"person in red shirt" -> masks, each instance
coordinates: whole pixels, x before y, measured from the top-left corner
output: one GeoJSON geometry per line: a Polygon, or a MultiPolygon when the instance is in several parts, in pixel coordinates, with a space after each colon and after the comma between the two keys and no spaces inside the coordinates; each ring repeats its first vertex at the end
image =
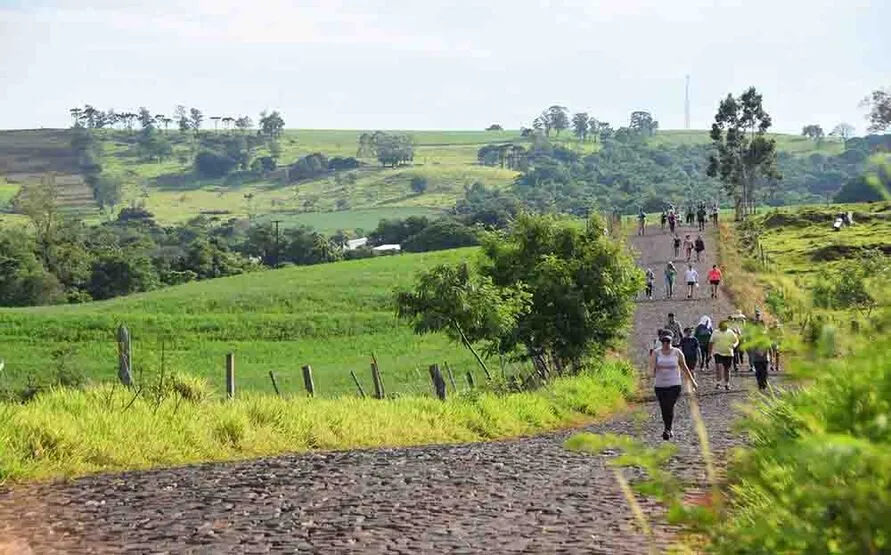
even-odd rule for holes
{"type": "Polygon", "coordinates": [[[711,298],[717,298],[718,288],[722,279],[722,273],[720,269],[717,265],[713,265],[712,269],[708,271],[707,277],[710,285],[711,293],[711,298]]]}

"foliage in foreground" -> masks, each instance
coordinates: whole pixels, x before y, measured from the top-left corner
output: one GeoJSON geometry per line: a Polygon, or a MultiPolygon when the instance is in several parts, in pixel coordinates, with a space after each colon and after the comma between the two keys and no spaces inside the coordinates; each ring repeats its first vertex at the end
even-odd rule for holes
{"type": "Polygon", "coordinates": [[[634,386],[633,369],[625,362],[605,362],[577,377],[555,380],[547,389],[501,396],[477,391],[466,391],[444,402],[420,395],[378,400],[342,397],[337,399],[279,398],[252,394],[231,402],[214,400],[203,381],[181,376],[168,379],[165,385],[145,390],[139,395],[108,385],[80,391],[60,389],[41,394],[28,404],[0,403],[0,481],[81,475],[89,473],[275,455],[288,452],[475,441],[528,434],[585,422],[621,408],[634,386]]]}

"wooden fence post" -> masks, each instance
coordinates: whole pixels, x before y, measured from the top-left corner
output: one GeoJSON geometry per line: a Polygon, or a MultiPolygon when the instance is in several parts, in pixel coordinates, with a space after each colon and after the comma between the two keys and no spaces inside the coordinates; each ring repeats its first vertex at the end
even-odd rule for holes
{"type": "Polygon", "coordinates": [[[133,386],[132,371],[131,340],[130,334],[128,329],[124,324],[120,324],[117,333],[117,338],[119,358],[119,365],[118,376],[120,381],[124,386],[129,387],[133,386]]]}
{"type": "Polygon", "coordinates": [[[273,371],[269,371],[269,376],[271,380],[272,384],[272,385],[277,396],[281,397],[281,393],[277,383],[276,377],[274,372],[273,371]]]}
{"type": "Polygon", "coordinates": [[[354,382],[358,389],[361,398],[365,398],[367,396],[366,395],[358,378],[354,370],[350,370],[350,373],[354,382]]]}
{"type": "Polygon", "coordinates": [[[371,369],[374,388],[374,394],[376,399],[383,399],[385,395],[384,387],[381,376],[380,371],[376,362],[371,362],[371,369]]]}
{"type": "Polygon", "coordinates": [[[456,381],[450,365],[446,362],[445,365],[446,370],[452,387],[454,392],[457,394],[458,390],[457,389],[456,381]]]}
{"type": "Polygon", "coordinates": [[[302,367],[304,383],[307,391],[312,398],[315,392],[314,384],[312,374],[312,369],[310,365],[306,365],[302,367]]]}
{"type": "Polygon", "coordinates": [[[436,395],[439,399],[444,401],[446,398],[446,384],[441,372],[438,364],[434,364],[429,367],[430,373],[436,395]]]}
{"type": "Polygon", "coordinates": [[[475,387],[475,382],[473,376],[473,375],[470,371],[466,371],[466,378],[470,389],[474,389],[475,387]]]}
{"type": "Polygon", "coordinates": [[[234,353],[227,353],[226,358],[226,394],[228,399],[232,400],[235,396],[235,357],[234,353]]]}

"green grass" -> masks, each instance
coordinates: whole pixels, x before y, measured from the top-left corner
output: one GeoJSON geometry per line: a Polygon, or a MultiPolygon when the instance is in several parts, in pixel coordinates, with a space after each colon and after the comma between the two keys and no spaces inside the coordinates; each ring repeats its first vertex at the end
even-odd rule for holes
{"type": "Polygon", "coordinates": [[[276,371],[284,390],[289,394],[303,391],[299,368],[309,363],[314,369],[318,394],[327,396],[356,391],[348,371],[355,370],[370,388],[369,367],[371,353],[376,352],[389,393],[427,391],[430,382],[425,373],[430,364],[448,362],[457,372],[478,371],[472,355],[440,334],[417,336],[393,315],[392,295],[395,287],[409,287],[417,271],[439,263],[457,262],[477,255],[475,248],[421,254],[411,254],[260,272],[200,282],[95,303],[0,310],[0,358],[6,358],[6,369],[0,376],[0,389],[19,389],[32,379],[48,379],[63,368],[83,373],[93,380],[114,380],[117,364],[114,329],[124,321],[132,331],[135,374],[144,374],[146,380],[159,374],[163,344],[166,371],[186,372],[208,379],[215,391],[222,393],[225,353],[235,352],[239,389],[271,392],[268,371],[276,371]]]}
{"type": "MultiPolygon", "coordinates": [[[[819,144],[803,136],[787,134],[770,134],[777,142],[777,150],[794,154],[811,154],[817,152],[828,155],[839,154],[845,150],[842,141],[832,138],[827,138],[819,144]]],[[[670,146],[693,145],[706,145],[712,143],[707,130],[666,130],[658,132],[654,137],[648,139],[649,144],[670,146]]]]}
{"type": "Polygon", "coordinates": [[[479,441],[530,434],[588,422],[622,408],[634,385],[633,371],[627,364],[611,362],[578,377],[557,379],[542,391],[499,395],[464,391],[444,402],[417,395],[385,400],[346,398],[332,400],[299,398],[281,399],[268,395],[245,395],[229,403],[200,396],[203,387],[194,380],[176,378],[194,400],[186,400],[176,392],[156,399],[150,395],[136,398],[119,387],[104,386],[81,391],[57,390],[41,395],[28,404],[0,404],[0,483],[107,471],[139,469],[210,461],[229,460],[315,450],[479,441]]]}
{"type": "Polygon", "coordinates": [[[760,238],[766,254],[773,262],[774,269],[782,273],[810,278],[824,268],[835,268],[846,263],[851,256],[842,256],[834,260],[820,259],[827,255],[832,256],[834,251],[838,251],[840,256],[846,249],[869,248],[891,248],[891,203],[872,203],[801,207],[772,210],[762,213],[757,220],[764,230],[760,238]],[[831,227],[838,213],[852,211],[855,225],[836,232],[831,227]]]}

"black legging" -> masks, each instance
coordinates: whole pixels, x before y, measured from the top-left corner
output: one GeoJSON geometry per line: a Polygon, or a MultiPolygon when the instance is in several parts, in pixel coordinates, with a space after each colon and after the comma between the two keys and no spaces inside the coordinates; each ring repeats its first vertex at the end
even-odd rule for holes
{"type": "Polygon", "coordinates": [[[659,402],[662,417],[664,425],[666,431],[671,431],[673,422],[675,405],[681,393],[681,385],[665,387],[655,387],[655,393],[659,402]]]}

